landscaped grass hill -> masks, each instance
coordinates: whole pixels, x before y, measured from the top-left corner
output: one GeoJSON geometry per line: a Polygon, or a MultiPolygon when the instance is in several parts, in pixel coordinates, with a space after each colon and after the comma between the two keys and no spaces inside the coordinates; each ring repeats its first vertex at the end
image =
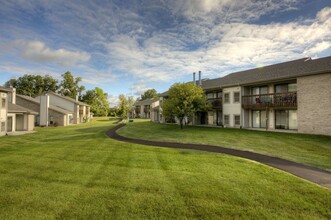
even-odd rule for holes
{"type": "Polygon", "coordinates": [[[187,126],[182,130],[178,125],[172,124],[162,124],[150,122],[143,120],[136,119],[134,123],[130,123],[124,127],[117,131],[117,133],[126,137],[150,140],[173,142],[206,144],[256,152],[267,155],[281,158],[331,171],[331,136],[300,134],[273,132],[225,128],[187,126]]]}

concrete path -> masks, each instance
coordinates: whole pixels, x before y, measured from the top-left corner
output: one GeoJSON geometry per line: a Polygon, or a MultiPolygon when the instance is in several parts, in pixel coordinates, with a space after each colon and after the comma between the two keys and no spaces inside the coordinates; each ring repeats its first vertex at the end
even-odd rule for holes
{"type": "Polygon", "coordinates": [[[145,140],[135,139],[124,137],[117,134],[116,130],[126,125],[125,124],[121,124],[109,130],[106,134],[111,138],[120,141],[138,144],[151,146],[155,146],[171,148],[197,150],[218,153],[222,153],[230,155],[248,159],[256,161],[287,172],[304,179],[328,188],[331,189],[331,172],[330,172],[317,168],[301,164],[283,159],[278,158],[264,155],[247,151],[233,149],[216,146],[208,145],[194,144],[190,144],[167,142],[162,142],[145,140]]]}

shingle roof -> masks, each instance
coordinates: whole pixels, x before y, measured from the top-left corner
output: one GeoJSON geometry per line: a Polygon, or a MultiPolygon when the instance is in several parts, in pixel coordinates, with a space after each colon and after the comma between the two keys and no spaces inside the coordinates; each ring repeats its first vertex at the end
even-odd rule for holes
{"type": "Polygon", "coordinates": [[[0,91],[3,92],[10,92],[11,90],[2,86],[0,86],[0,91]]]}
{"type": "Polygon", "coordinates": [[[77,101],[74,99],[70,97],[64,96],[61,95],[50,91],[48,92],[43,93],[46,94],[51,94],[64,99],[80,105],[89,106],[88,104],[78,101],[77,101]]]}
{"type": "MultiPolygon", "coordinates": [[[[58,106],[50,105],[49,107],[50,109],[58,112],[64,114],[70,114],[74,112],[72,112],[67,110],[59,107],[58,106]]],[[[39,100],[28,96],[16,94],[18,95],[15,95],[24,99],[35,103],[40,104],[40,101],[39,100]]]]}
{"type": "Polygon", "coordinates": [[[322,73],[331,72],[331,56],[327,57],[313,60],[309,58],[305,58],[297,60],[272,65],[243,71],[233,73],[221,78],[217,79],[220,87],[225,87],[237,85],[245,85],[249,84],[266,82],[271,81],[296,78],[301,76],[312,75],[322,73]]]}
{"type": "MultiPolygon", "coordinates": [[[[231,73],[223,77],[212,79],[202,80],[202,84],[201,87],[206,90],[218,89],[231,86],[245,85],[268,82],[273,81],[280,80],[293,79],[302,76],[318,74],[323,73],[331,73],[331,56],[317,59],[305,58],[300,59],[286,62],[248,70],[231,73]]],[[[160,94],[159,96],[167,96],[168,91],[160,94]]]]}
{"type": "Polygon", "coordinates": [[[159,99],[157,98],[152,98],[154,99],[149,99],[137,101],[134,103],[135,106],[140,105],[150,105],[159,99]]]}
{"type": "Polygon", "coordinates": [[[38,114],[38,112],[36,112],[27,108],[21,106],[16,104],[8,103],[8,112],[11,113],[23,113],[34,114],[38,114]]]}

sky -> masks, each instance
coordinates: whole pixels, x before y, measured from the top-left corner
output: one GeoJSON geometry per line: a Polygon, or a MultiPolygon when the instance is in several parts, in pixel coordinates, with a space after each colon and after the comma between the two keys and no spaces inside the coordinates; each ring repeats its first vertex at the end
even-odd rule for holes
{"type": "Polygon", "coordinates": [[[0,0],[0,85],[12,78],[17,78],[25,74],[50,75],[59,80],[64,72],[69,71],[75,76],[83,77],[82,85],[89,89],[99,87],[108,93],[111,105],[116,105],[118,94],[137,97],[149,88],[154,88],[159,92],[164,92],[174,83],[192,81],[192,73],[202,71],[202,78],[216,78],[238,71],[308,57],[317,58],[331,55],[331,0],[325,0],[194,0],[96,0],[92,1],[64,0],[49,1],[45,0],[0,0]]]}

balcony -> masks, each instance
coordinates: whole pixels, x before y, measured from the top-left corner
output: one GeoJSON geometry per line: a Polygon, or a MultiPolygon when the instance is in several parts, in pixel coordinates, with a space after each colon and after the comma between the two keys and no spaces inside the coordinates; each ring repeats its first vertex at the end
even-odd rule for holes
{"type": "Polygon", "coordinates": [[[278,93],[266,94],[256,95],[242,96],[242,107],[245,109],[264,109],[268,108],[289,109],[297,109],[297,93],[295,92],[289,92],[287,93],[278,93]]]}
{"type": "Polygon", "coordinates": [[[140,114],[140,106],[139,108],[135,108],[135,112],[136,114],[140,114]]]}
{"type": "Polygon", "coordinates": [[[222,109],[222,98],[209,98],[208,101],[211,105],[213,109],[222,109]]]}
{"type": "Polygon", "coordinates": [[[150,106],[145,106],[144,109],[144,113],[146,113],[150,112],[150,106]]]}

